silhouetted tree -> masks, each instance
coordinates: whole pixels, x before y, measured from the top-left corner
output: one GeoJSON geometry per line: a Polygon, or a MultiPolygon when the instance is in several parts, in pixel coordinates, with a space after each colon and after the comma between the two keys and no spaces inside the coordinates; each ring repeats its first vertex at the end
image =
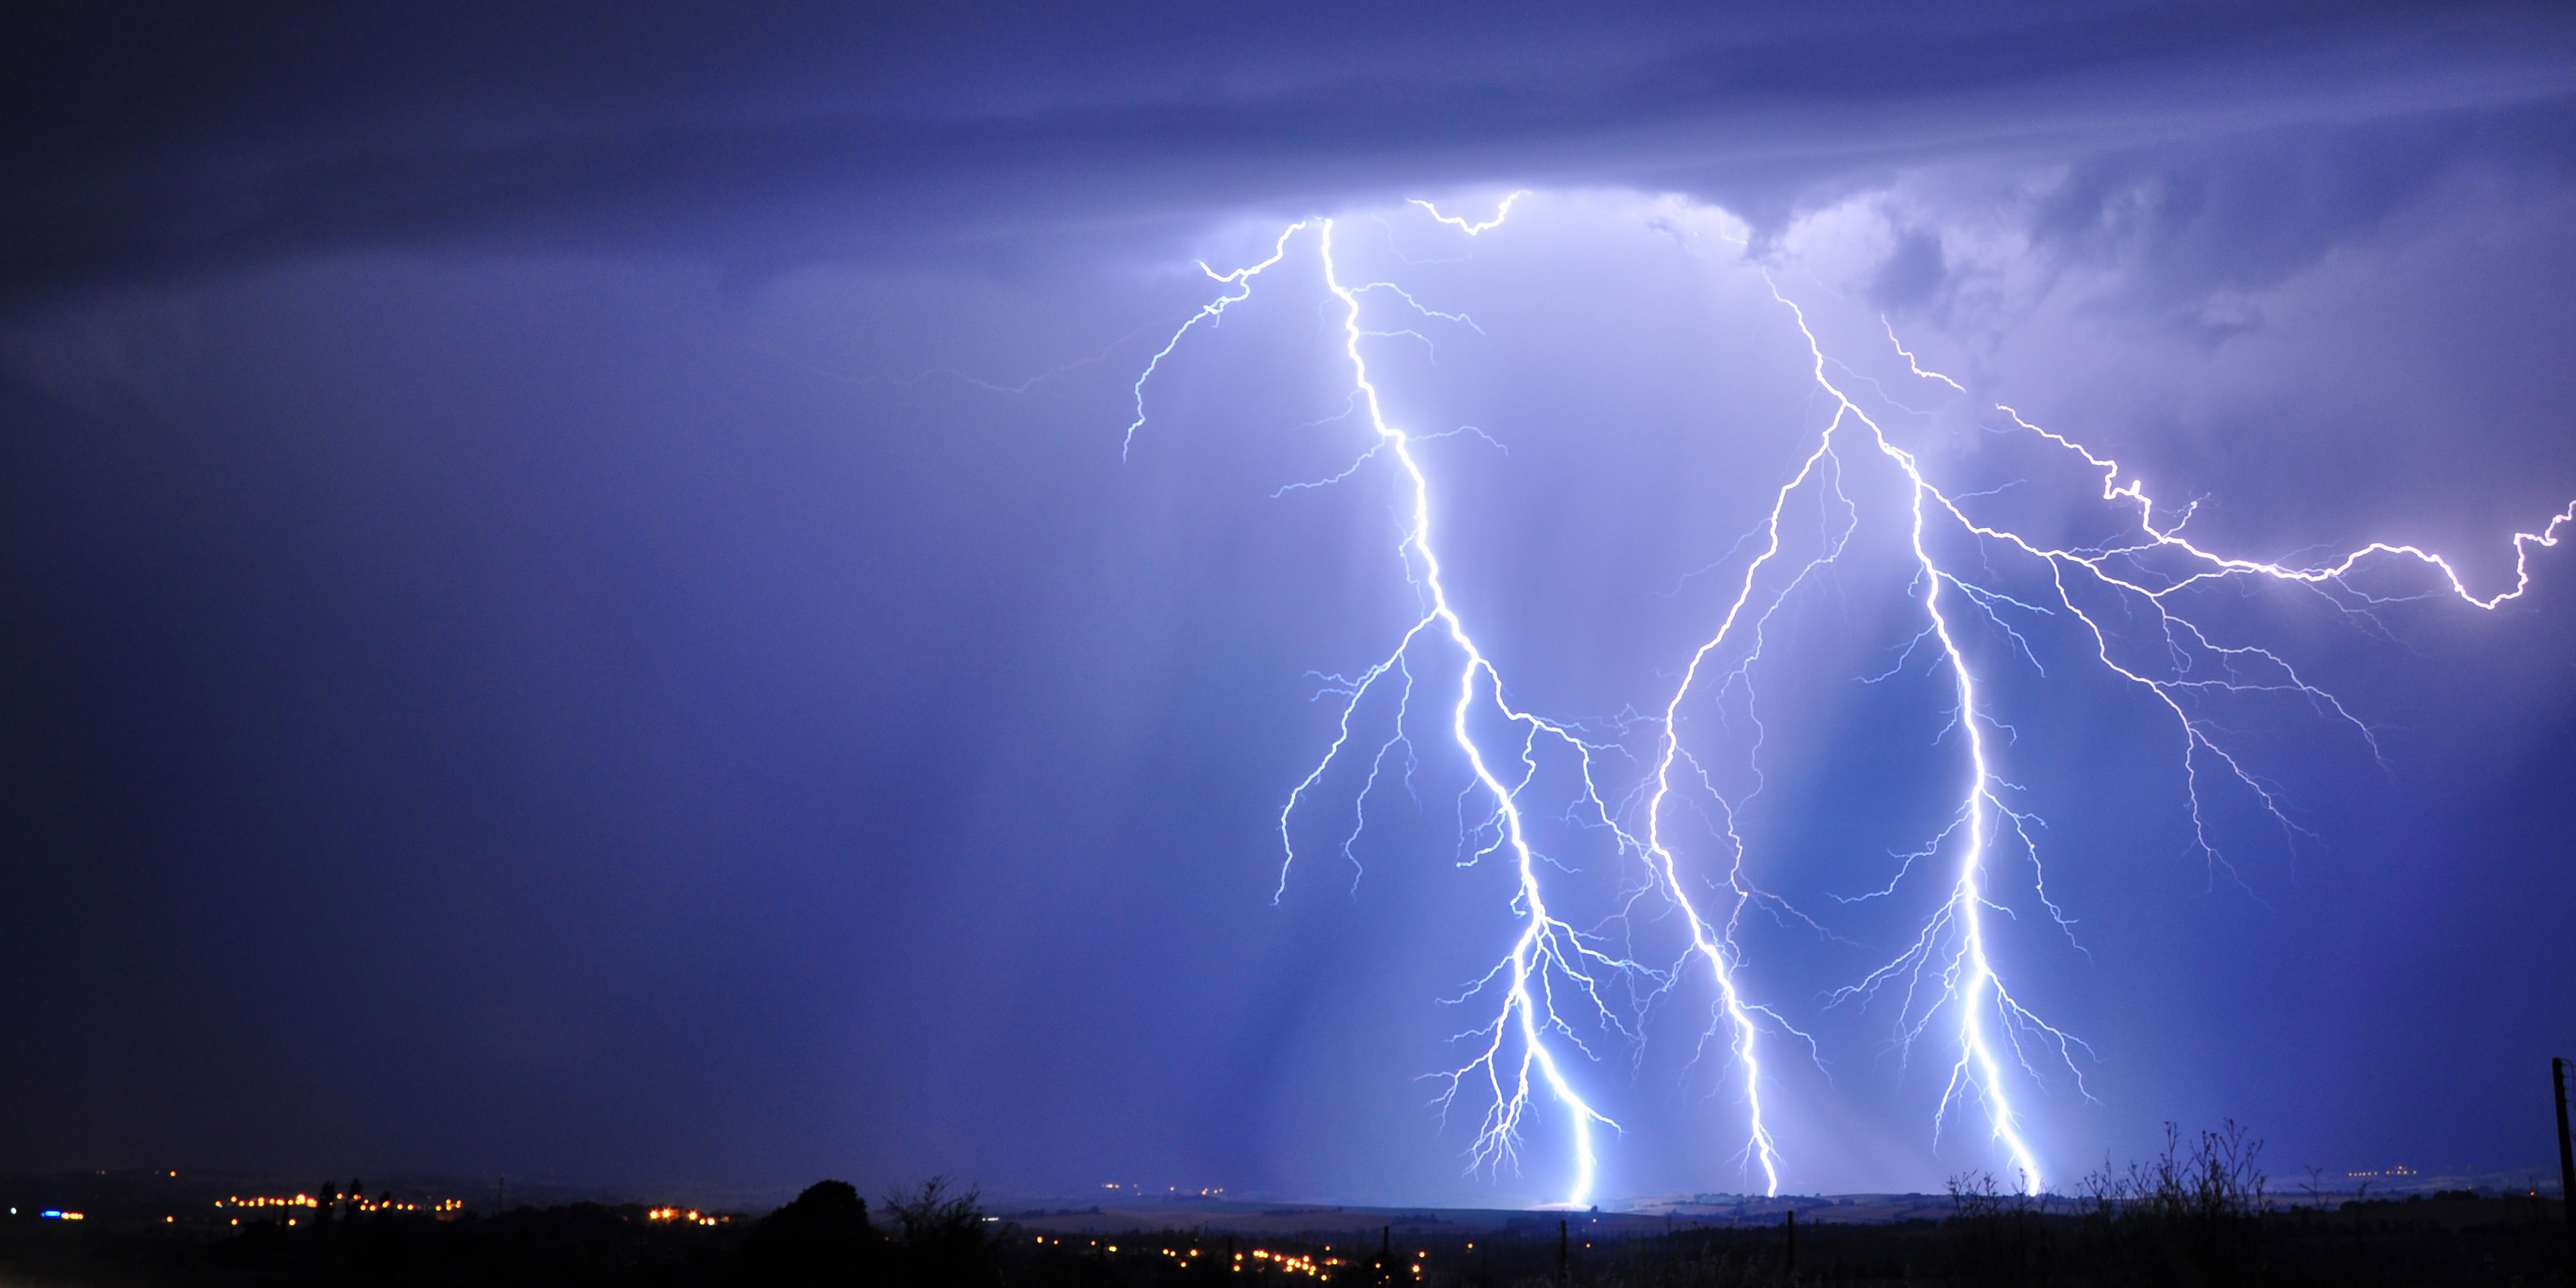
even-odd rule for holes
{"type": "Polygon", "coordinates": [[[988,1242],[978,1189],[951,1190],[947,1178],[935,1176],[921,1183],[917,1191],[888,1194],[885,1204],[899,1244],[897,1261],[903,1283],[944,1286],[987,1282],[991,1279],[988,1242]]]}
{"type": "Polygon", "coordinates": [[[826,1179],[807,1188],[794,1200],[762,1219],[747,1237],[742,1249],[743,1265],[750,1283],[796,1288],[811,1285],[872,1285],[884,1282],[884,1238],[870,1223],[866,1204],[850,1183],[826,1179]]]}

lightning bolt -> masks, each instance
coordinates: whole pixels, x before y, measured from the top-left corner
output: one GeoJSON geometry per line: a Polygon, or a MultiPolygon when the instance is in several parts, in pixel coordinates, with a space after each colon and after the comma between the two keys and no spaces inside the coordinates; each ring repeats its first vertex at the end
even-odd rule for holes
{"type": "MultiPolygon", "coordinates": [[[[2044,1170],[2015,1096],[2052,1064],[2083,1094],[2082,1041],[2018,1001],[2005,979],[1988,918],[2015,915],[1998,891],[1997,862],[2019,859],[2041,910],[2072,942],[2072,925],[2049,895],[2032,813],[2016,808],[1995,736],[2005,732],[1967,639],[1982,630],[2009,640],[2008,656],[2041,667],[2027,624],[2045,617],[2073,623],[2095,666],[2149,699],[2173,733],[2195,850],[2223,866],[2203,805],[2213,784],[2243,791],[2287,832],[2297,832],[2276,792],[2242,761],[2200,706],[2226,694],[2299,700],[2379,752],[2372,731],[2337,697],[2269,648],[2232,641],[2188,615],[2189,595],[2225,583],[2271,583],[2317,593],[2341,611],[2362,616],[2403,596],[2367,588],[2359,578],[2389,565],[2427,569],[2454,598],[2489,612],[2531,590],[2533,551],[2558,545],[2576,502],[2534,532],[2516,532],[2513,586],[2481,597],[2444,557],[2410,544],[2378,542],[2304,566],[2214,553],[2183,535],[2192,511],[2168,512],[2114,461],[1997,403],[1999,428],[2080,460],[2101,478],[2100,500],[2128,515],[2119,534],[2091,547],[2052,543],[1977,516],[1992,492],[1949,492],[1848,391],[1802,307],[1764,273],[1770,295],[1804,342],[1813,385],[1831,414],[1755,529],[1758,547],[1655,718],[1651,771],[1632,793],[1604,792],[1596,776],[1605,749],[1573,726],[1513,706],[1500,673],[1450,598],[1436,544],[1433,484],[1415,447],[1430,437],[1390,424],[1367,361],[1367,341],[1422,333],[1364,327],[1363,296],[1385,291],[1421,318],[1475,326],[1464,314],[1435,311],[1390,282],[1346,283],[1334,256],[1334,220],[1317,216],[1285,227],[1266,260],[1209,278],[1229,288],[1185,321],[1140,372],[1121,456],[1145,423],[1145,385],[1194,327],[1218,324],[1302,233],[1312,232],[1325,289],[1340,306],[1341,357],[1373,441],[1334,477],[1280,489],[1339,485],[1375,462],[1392,462],[1411,505],[1395,554],[1421,609],[1384,655],[1355,675],[1325,677],[1339,708],[1332,739],[1280,808],[1281,893],[1299,854],[1293,824],[1334,765],[1376,743],[1339,849],[1350,860],[1389,755],[1410,750],[1417,683],[1447,671],[1446,735],[1472,773],[1469,865],[1502,854],[1517,875],[1510,910],[1519,927],[1502,959],[1450,1002],[1491,1005],[1487,1021],[1460,1034],[1470,1059],[1439,1077],[1443,1114],[1470,1092],[1484,1104],[1469,1168],[1517,1166],[1524,1128],[1543,1093],[1564,1111],[1574,1165],[1568,1203],[1587,1203],[1599,1177],[1593,1125],[1617,1127],[1576,1088],[1568,1056],[1597,1060],[1575,1021],[1642,1043],[1647,1011],[1697,968],[1715,989],[1707,1040],[1723,1032],[1747,1119],[1741,1158],[1776,1195],[1784,1163],[1765,1106],[1762,1044],[1771,1031],[1814,1041],[1742,988],[1741,919],[1754,907],[1825,930],[1821,922],[1753,882],[1737,810],[1684,739],[1691,706],[1739,694],[1749,716],[1768,625],[1794,594],[1840,560],[1861,527],[1861,510],[1844,483],[1865,467],[1887,470],[1905,499],[1898,519],[1920,623],[1889,676],[1922,655],[1947,680],[1949,718],[1935,745],[1955,744],[1958,787],[1948,819],[1881,889],[1848,903],[1891,896],[1923,870],[1944,869],[1938,902],[1900,952],[1830,997],[1829,1006],[1898,992],[1896,1046],[1908,1055],[1943,1024],[1950,1068],[1931,1125],[1937,1143],[1955,1109],[1973,1103],[2025,1191],[2041,1192],[2044,1170]],[[1551,910],[1522,802],[1547,757],[1573,770],[1578,810],[1646,872],[1630,899],[1655,891],[1679,914],[1689,942],[1669,964],[1644,965],[1603,930],[1582,930],[1551,910]],[[1720,852],[1705,864],[1686,854],[1667,826],[1685,791],[1715,804],[1720,852]],[[1810,497],[1841,516],[1811,555],[1791,555],[1782,530],[1791,505],[1810,497]],[[1360,733],[1362,705],[1381,688],[1393,688],[1394,715],[1381,737],[1360,733]],[[2026,567],[2045,594],[2002,590],[1997,557],[2026,567]],[[1613,984],[1634,990],[1626,1016],[1607,997],[1613,984]],[[1979,572],[1947,551],[1963,541],[1979,572]]],[[[1474,237],[1502,226],[1521,193],[1511,194],[1489,220],[1473,222],[1416,199],[1431,218],[1474,237]]],[[[1966,394],[1958,380],[1923,367],[1889,326],[1886,338],[1914,378],[1966,394]]],[[[1755,717],[1749,763],[1759,775],[1761,721],[1755,717]]]]}
{"type": "MultiPolygon", "coordinates": [[[[1981,694],[1981,678],[1960,638],[1974,618],[2003,632],[2034,667],[2039,659],[2003,614],[2064,615],[2082,626],[2101,668],[2152,697],[2171,720],[2181,759],[2195,847],[2220,862],[2203,809],[2204,774],[2217,774],[2243,788],[2282,828],[2295,831],[2277,794],[2221,743],[2218,729],[2191,708],[2195,698],[2213,694],[2293,695],[2348,727],[2378,753],[2373,733],[2333,693],[2305,679],[2288,660],[2261,646],[2225,643],[2180,611],[2185,592],[2227,579],[2267,580],[2317,590],[2347,609],[2365,610],[2394,598],[2360,589],[2350,579],[2385,557],[2431,568],[2462,602],[2490,611],[2530,590],[2532,549],[2557,545],[2561,528],[2576,520],[2576,502],[2536,532],[2516,533],[2513,588],[2480,598],[2446,559],[2413,545],[2374,542],[2323,564],[2300,566],[2221,555],[2193,544],[2180,531],[2189,514],[2159,523],[2157,504],[2136,478],[2123,482],[2118,464],[1997,404],[2011,428],[2078,457],[2102,477],[2101,499],[2134,511],[2134,533],[2094,548],[2052,545],[1974,517],[1964,503],[1986,494],[1949,494],[1832,376],[1834,366],[1799,306],[1766,280],[1806,344],[1815,385],[1833,407],[1815,449],[1778,493],[1763,526],[1769,542],[1751,563],[1716,632],[1695,654],[1665,713],[1663,748],[1648,809],[1647,843],[1681,899],[1660,828],[1679,746],[1680,708],[1709,660],[1738,634],[1764,567],[1779,556],[1781,519],[1792,495],[1819,478],[1841,479],[1840,435],[1862,432],[1869,452],[1897,472],[1907,493],[1906,533],[1925,625],[1906,651],[1928,645],[1953,684],[1951,724],[1963,744],[1962,787],[1950,823],[1899,870],[1901,882],[1919,860],[1954,852],[1946,895],[1907,949],[1834,998],[1868,997],[1901,979],[1900,1045],[1909,1049],[1943,1011],[1952,1017],[1956,1053],[1933,1124],[1936,1140],[1953,1105],[1975,1100],[2025,1192],[2040,1193],[2044,1174],[2013,1102],[2006,1061],[2036,1078],[2029,1046],[2045,1048],[2084,1089],[2075,1055],[2085,1044],[2018,1002],[1999,973],[1987,933],[1988,913],[2012,914],[1991,894],[1991,860],[2006,835],[2029,863],[2036,896],[2061,932],[2071,927],[2049,896],[2029,814],[2009,806],[1990,737],[2000,727],[1981,694]],[[1998,548],[2037,563],[2051,591],[2043,605],[2012,597],[1939,558],[1927,534],[1941,524],[1970,539],[1982,559],[1998,548]],[[2151,626],[2149,647],[2131,647],[2100,610],[2084,606],[2089,593],[2101,595],[2151,626]]],[[[1857,522],[1853,517],[1814,559],[1765,599],[1753,630],[1815,571],[1837,558],[1857,522]]],[[[1740,1007],[1729,984],[1727,1013],[1751,1087],[1757,1008],[1740,1007]]],[[[1727,881],[1739,908],[1762,893],[1744,884],[1742,844],[1729,829],[1734,861],[1727,881]]],[[[1966,392],[1956,380],[1923,367],[1889,329],[1889,341],[1914,376],[1966,392]]],[[[1702,945],[1712,962],[1736,957],[1731,918],[1716,946],[1702,945]]],[[[1758,640],[1725,677],[1743,683],[1760,652],[1758,640]]]]}
{"type": "Polygon", "coordinates": [[[1161,365],[1189,332],[1204,321],[1212,327],[1221,325],[1223,313],[1231,306],[1250,297],[1253,279],[1285,258],[1289,240],[1313,221],[1302,221],[1290,225],[1281,232],[1270,257],[1253,265],[1221,274],[1201,261],[1199,266],[1204,274],[1221,283],[1236,286],[1236,291],[1219,295],[1183,323],[1149,360],[1133,385],[1135,416],[1122,435],[1121,458],[1123,462],[1132,448],[1135,435],[1147,420],[1144,404],[1145,386],[1161,365]]]}
{"type": "Polygon", "coordinates": [[[1410,203],[1424,209],[1437,222],[1457,227],[1469,236],[1475,236],[1501,226],[1505,221],[1513,204],[1529,193],[1525,190],[1510,193],[1501,200],[1495,215],[1491,220],[1471,223],[1463,216],[1444,215],[1432,202],[1421,199],[1409,199],[1410,203]]]}
{"type": "MultiPolygon", "coordinates": [[[[1803,312],[1773,285],[1772,298],[1788,310],[1808,347],[1815,384],[1833,400],[1833,415],[1796,473],[1779,489],[1762,526],[1766,545],[1749,564],[1714,634],[1697,649],[1665,709],[1661,754],[1648,807],[1648,844],[1675,898],[1688,904],[1661,829],[1680,746],[1681,708],[1710,662],[1744,629],[1758,630],[1798,586],[1841,554],[1858,523],[1846,500],[1846,524],[1815,557],[1770,595],[1748,628],[1746,614],[1764,569],[1780,557],[1783,515],[1792,497],[1817,479],[1835,479],[1834,493],[1841,498],[1838,436],[1854,423],[1866,430],[1877,455],[1897,469],[1909,485],[1908,542],[1927,625],[1917,640],[1932,639],[1952,679],[1955,706],[1951,726],[1965,736],[1965,781],[1952,824],[1922,854],[1934,854],[1948,838],[1963,833],[1949,895],[1907,952],[1842,995],[1869,991],[1903,971],[1919,986],[1926,972],[1937,974],[1941,992],[1956,1017],[1959,1054],[1935,1117],[1936,1136],[1951,1104],[1972,1093],[1988,1110],[1993,1136],[2004,1147],[2028,1192],[2039,1193],[2042,1171],[2014,1113],[1990,1021],[2008,1033],[2034,1031],[2054,1041],[2071,1070],[2074,1039],[2015,1002],[1993,966],[1985,935],[1987,859],[1995,819],[2007,819],[2027,843],[2020,816],[2002,803],[1986,740],[1990,718],[1981,705],[1977,675],[1959,642],[1953,607],[1944,602],[1944,587],[1954,587],[1967,607],[1983,611],[1991,596],[1947,571],[1926,543],[1926,512],[1957,514],[1956,505],[1925,479],[1915,456],[1890,442],[1883,428],[1831,379],[1826,358],[1803,312]]],[[[1775,1162],[1758,1110],[1757,1024],[1722,965],[1717,974],[1755,1116],[1754,1131],[1768,1174],[1775,1162]]],[[[1744,881],[1744,847],[1729,827],[1732,859],[1728,880],[1738,910],[1756,893],[1744,881]]],[[[1699,939],[1700,952],[1714,965],[1737,958],[1732,916],[1717,940],[1699,939]]],[[[1744,684],[1761,652],[1758,641],[1720,682],[1744,684]]],[[[1932,1020],[1936,1006],[1923,1008],[1905,1035],[1909,1045],[1932,1020]]],[[[1910,989],[1906,1014],[1916,1014],[1910,989]]]]}
{"type": "MultiPolygon", "coordinates": [[[[1392,675],[1402,687],[1392,728],[1373,758],[1344,855],[1365,821],[1365,802],[1390,751],[1404,741],[1416,680],[1415,655],[1445,649],[1456,670],[1447,734],[1463,757],[1489,812],[1470,832],[1487,840],[1467,862],[1507,851],[1517,879],[1510,910],[1521,925],[1503,958],[1452,1002],[1494,997],[1491,1019],[1459,1036],[1474,1048],[1467,1063],[1443,1075],[1438,1104],[1445,1114],[1471,1086],[1487,1098],[1470,1156],[1470,1169],[1516,1166],[1524,1127],[1542,1090],[1564,1109],[1575,1168],[1566,1203],[1588,1204],[1599,1170],[1592,1137],[1596,1124],[1619,1129],[1576,1088],[1557,1046],[1594,1056],[1559,1005],[1578,999],[1602,1025],[1633,1036],[1603,991],[1613,977],[1662,981],[1661,973],[1605,950],[1606,939],[1563,920],[1549,906],[1520,794],[1536,775],[1542,746],[1572,755],[1598,821],[1616,830],[1611,809],[1592,786],[1593,746],[1566,726],[1512,706],[1498,669],[1476,640],[1449,596],[1437,547],[1431,482],[1415,449],[1421,437],[1389,422],[1368,364],[1364,341],[1413,332],[1370,330],[1363,325],[1363,293],[1388,289],[1418,314],[1474,325],[1462,315],[1439,313],[1389,283],[1346,284],[1333,254],[1334,220],[1323,218],[1291,224],[1267,260],[1223,275],[1201,264],[1208,277],[1237,287],[1194,314],[1152,360],[1159,365],[1189,329],[1248,297],[1253,277],[1283,259],[1290,239],[1312,227],[1325,287],[1341,306],[1342,355],[1350,367],[1353,395],[1375,439],[1359,463],[1325,483],[1338,482],[1381,454],[1395,462],[1410,498],[1409,518],[1396,552],[1424,607],[1383,658],[1328,690],[1342,698],[1335,736],[1309,773],[1292,789],[1279,814],[1282,892],[1297,856],[1291,817],[1351,744],[1354,720],[1365,699],[1392,675]],[[1475,727],[1481,715],[1518,734],[1516,749],[1475,727]],[[1498,764],[1518,760],[1508,779],[1498,764]]],[[[1506,198],[1494,220],[1478,224],[1430,212],[1474,235],[1500,224],[1514,198],[1506,198]]],[[[1151,365],[1137,383],[1138,416],[1128,436],[1144,423],[1143,390],[1151,365]]]]}

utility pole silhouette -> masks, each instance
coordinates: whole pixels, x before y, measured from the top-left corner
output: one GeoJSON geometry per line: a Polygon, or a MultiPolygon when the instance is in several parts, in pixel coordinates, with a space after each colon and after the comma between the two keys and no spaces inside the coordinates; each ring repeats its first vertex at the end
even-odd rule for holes
{"type": "Polygon", "coordinates": [[[2567,1094],[2567,1070],[2569,1062],[2565,1057],[2552,1058],[2559,1154],[2562,1182],[2562,1218],[2567,1227],[2570,1249],[2570,1270],[2576,1270],[2576,1148],[2571,1147],[2567,1094]]]}
{"type": "Polygon", "coordinates": [[[1557,1279],[1560,1286],[1569,1283],[1569,1264],[1568,1259],[1569,1241],[1568,1220],[1561,1218],[1557,1279]]]}
{"type": "Polygon", "coordinates": [[[1794,1273],[1796,1262],[1796,1236],[1797,1226],[1795,1210],[1793,1206],[1786,1212],[1785,1231],[1785,1271],[1794,1273]]]}

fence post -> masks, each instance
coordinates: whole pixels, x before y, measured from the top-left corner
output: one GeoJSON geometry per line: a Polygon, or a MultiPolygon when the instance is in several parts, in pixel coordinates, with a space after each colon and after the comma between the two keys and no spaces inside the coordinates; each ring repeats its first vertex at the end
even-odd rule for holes
{"type": "Polygon", "coordinates": [[[2552,1058],[2559,1154],[2562,1180],[2562,1216],[2568,1232],[2571,1273],[2576,1273],[2576,1148],[2571,1148],[2567,1093],[2567,1058],[2552,1058]]]}

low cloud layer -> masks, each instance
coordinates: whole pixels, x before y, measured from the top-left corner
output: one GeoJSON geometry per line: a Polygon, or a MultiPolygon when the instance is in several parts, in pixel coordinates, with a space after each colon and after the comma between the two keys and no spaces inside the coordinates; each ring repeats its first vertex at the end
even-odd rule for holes
{"type": "Polygon", "coordinates": [[[992,254],[1027,238],[1133,239],[1239,207],[1296,209],[1456,184],[1624,185],[1695,192],[1773,224],[1815,188],[1930,159],[2062,157],[2084,166],[2053,219],[2069,239],[2099,236],[2086,201],[2133,200],[2138,179],[2177,165],[2158,149],[2194,145],[2147,217],[2224,238],[2226,256],[2258,262],[2296,253],[2303,231],[2367,215],[2466,152],[2563,151],[2571,27],[2555,9],[2512,7],[2003,6],[1926,15],[1889,5],[1790,18],[1765,9],[1650,9],[1610,22],[1545,11],[1300,9],[1294,20],[1185,5],[1068,17],[957,8],[898,18],[809,9],[763,16],[676,12],[658,23],[572,6],[395,17],[293,9],[242,22],[185,11],[65,11],[13,43],[0,290],[20,297],[350,247],[531,249],[677,256],[756,276],[817,258],[992,254]],[[2284,183],[2311,205],[2290,229],[2225,229],[2231,195],[2284,183]],[[2324,141],[2212,149],[2212,138],[2293,127],[2360,132],[2324,141]],[[2447,127],[2384,123],[2448,112],[2447,127]]]}

